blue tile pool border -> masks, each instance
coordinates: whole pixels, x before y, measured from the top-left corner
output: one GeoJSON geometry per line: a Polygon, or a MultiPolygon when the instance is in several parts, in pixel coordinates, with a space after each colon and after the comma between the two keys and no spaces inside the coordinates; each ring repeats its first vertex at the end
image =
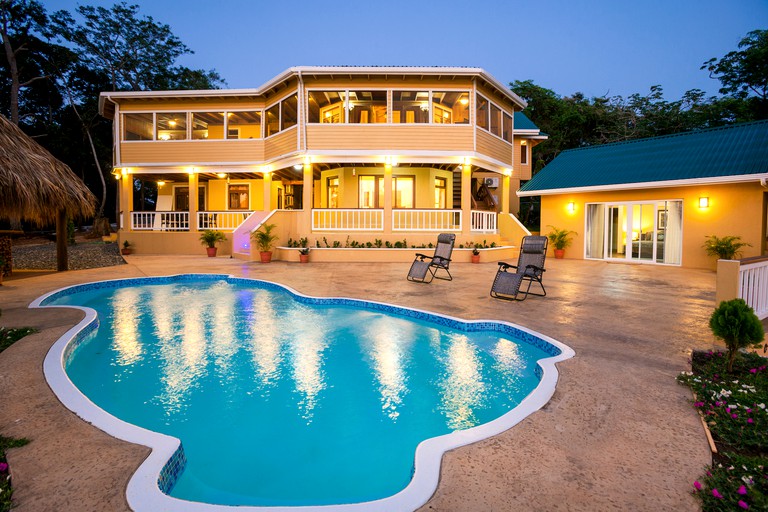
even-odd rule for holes
{"type": "Polygon", "coordinates": [[[465,320],[445,315],[373,301],[348,298],[307,296],[283,285],[269,281],[237,277],[223,274],[181,274],[171,276],[135,278],[101,281],[70,286],[43,295],[31,303],[29,308],[52,307],[68,307],[84,311],[85,318],[61,337],[50,349],[44,361],[44,373],[49,384],[61,402],[80,417],[117,438],[150,447],[152,451],[130,480],[126,494],[130,506],[137,511],[166,510],[170,512],[183,511],[199,512],[250,511],[290,512],[316,510],[327,512],[413,510],[427,502],[437,488],[441,458],[446,451],[487,438],[507,430],[546,404],[554,392],[558,374],[554,364],[575,356],[572,349],[558,341],[515,324],[493,320],[465,320]],[[493,421],[468,429],[447,434],[422,441],[417,447],[412,478],[408,486],[393,496],[370,502],[314,507],[268,507],[215,505],[181,500],[168,495],[187,463],[183,447],[178,439],[135,426],[110,415],[95,405],[76,388],[64,371],[70,358],[98,327],[98,317],[93,309],[77,306],[53,304],[56,300],[69,295],[92,290],[185,282],[223,281],[235,284],[243,284],[264,289],[287,292],[298,302],[309,305],[352,307],[381,312],[432,323],[465,332],[489,331],[502,333],[538,348],[549,356],[538,361],[534,371],[540,383],[517,407],[493,421]]]}

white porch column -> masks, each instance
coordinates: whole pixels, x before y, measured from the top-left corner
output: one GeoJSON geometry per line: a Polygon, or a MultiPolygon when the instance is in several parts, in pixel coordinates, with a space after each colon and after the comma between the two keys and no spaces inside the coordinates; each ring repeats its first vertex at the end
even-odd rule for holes
{"type": "Polygon", "coordinates": [[[198,198],[199,194],[198,187],[198,175],[193,169],[189,176],[189,206],[188,210],[189,218],[189,231],[198,231],[197,221],[198,203],[198,198]]]}
{"type": "Polygon", "coordinates": [[[271,203],[272,195],[271,191],[272,177],[271,172],[266,172],[266,170],[263,174],[263,211],[267,212],[272,210],[271,203]]]}
{"type": "Polygon", "coordinates": [[[303,167],[303,182],[302,205],[303,210],[302,217],[302,224],[300,227],[300,235],[308,236],[311,231],[312,221],[313,197],[313,168],[311,163],[305,163],[303,167]]]}
{"type": "Polygon", "coordinates": [[[392,234],[392,217],[393,203],[392,186],[393,182],[392,175],[392,165],[388,162],[384,167],[384,195],[383,199],[384,219],[383,221],[384,233],[388,234],[392,234]]]}
{"type": "Polygon", "coordinates": [[[462,234],[467,235],[471,234],[471,166],[468,162],[462,165],[461,184],[461,199],[462,221],[462,234]]]}

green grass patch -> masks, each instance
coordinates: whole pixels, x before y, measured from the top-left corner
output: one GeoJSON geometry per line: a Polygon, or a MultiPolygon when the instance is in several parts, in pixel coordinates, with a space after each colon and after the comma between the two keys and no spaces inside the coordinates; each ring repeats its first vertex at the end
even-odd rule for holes
{"type": "Polygon", "coordinates": [[[36,331],[35,329],[26,327],[18,328],[8,328],[0,327],[0,352],[5,350],[18,340],[36,331]]]}
{"type": "Polygon", "coordinates": [[[765,359],[754,353],[742,355],[736,359],[731,372],[727,370],[728,359],[724,353],[716,352],[694,353],[692,360],[692,372],[685,372],[678,376],[677,381],[691,388],[697,396],[693,404],[702,414],[718,447],[718,453],[704,475],[693,484],[695,496],[699,499],[704,512],[734,510],[768,510],[768,369],[765,359]]]}

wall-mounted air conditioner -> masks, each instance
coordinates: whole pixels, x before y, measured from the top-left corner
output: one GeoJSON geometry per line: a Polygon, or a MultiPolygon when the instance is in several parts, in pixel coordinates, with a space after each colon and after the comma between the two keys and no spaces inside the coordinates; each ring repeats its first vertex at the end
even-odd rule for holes
{"type": "Polygon", "coordinates": [[[499,178],[495,177],[488,177],[484,179],[484,184],[489,188],[498,188],[499,186],[499,178]]]}

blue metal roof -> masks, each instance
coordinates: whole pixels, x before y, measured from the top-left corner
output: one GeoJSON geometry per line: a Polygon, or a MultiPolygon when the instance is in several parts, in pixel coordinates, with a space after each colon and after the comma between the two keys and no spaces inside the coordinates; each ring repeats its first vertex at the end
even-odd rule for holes
{"type": "Polygon", "coordinates": [[[758,121],[638,140],[587,147],[564,151],[526,183],[519,191],[525,195],[537,195],[532,192],[588,187],[592,188],[637,183],[651,183],[658,182],[660,187],[669,181],[703,179],[768,173],[768,121],[758,121]]]}
{"type": "Polygon", "coordinates": [[[514,130],[540,130],[526,115],[518,111],[514,113],[514,130]]]}

